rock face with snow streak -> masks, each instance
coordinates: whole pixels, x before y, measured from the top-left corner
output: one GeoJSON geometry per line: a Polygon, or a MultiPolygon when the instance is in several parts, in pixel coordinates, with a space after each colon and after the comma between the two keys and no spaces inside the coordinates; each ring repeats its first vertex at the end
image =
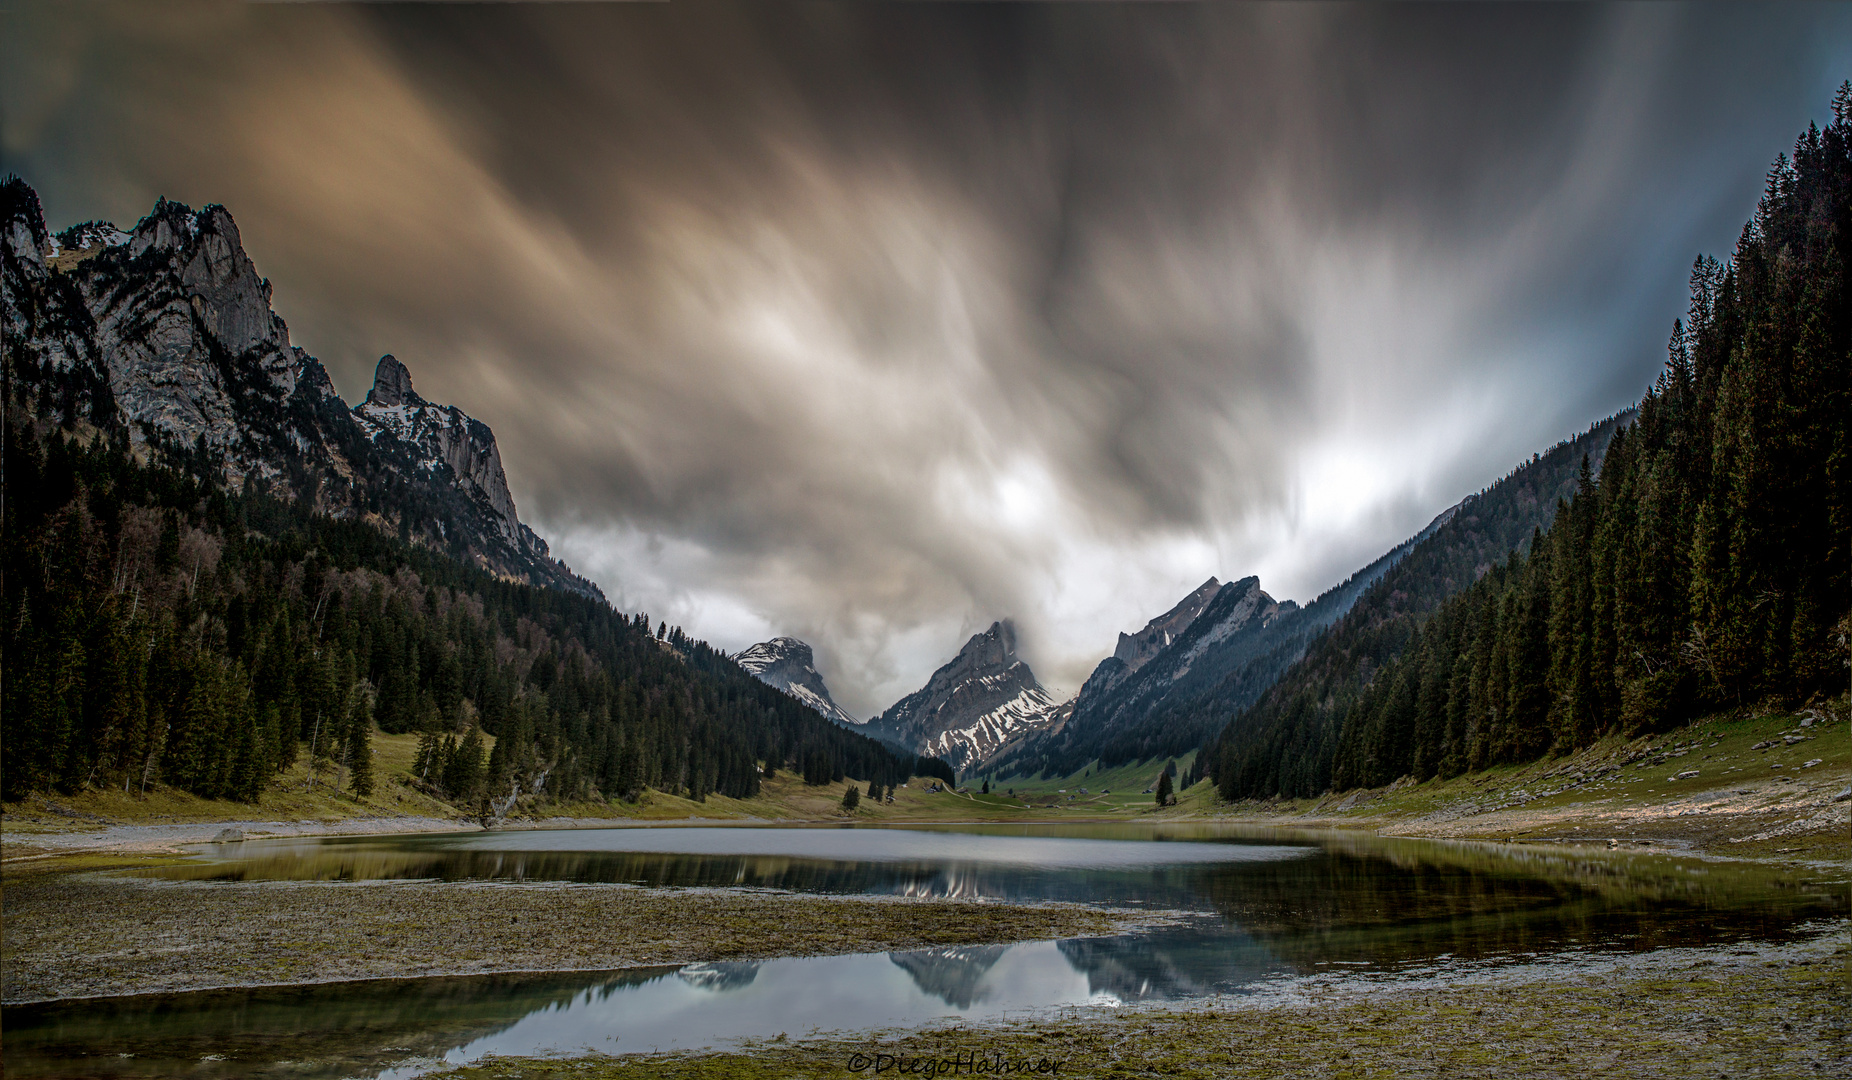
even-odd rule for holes
{"type": "Polygon", "coordinates": [[[92,221],[50,235],[35,191],[15,177],[0,185],[0,273],[5,285],[0,327],[5,330],[7,375],[18,389],[30,390],[37,421],[117,432],[137,447],[197,455],[233,487],[299,498],[336,517],[359,517],[478,564],[499,575],[599,596],[596,588],[550,558],[545,545],[518,519],[491,431],[457,409],[430,405],[411,391],[409,371],[388,356],[366,404],[350,411],[318,361],[291,343],[287,327],[270,306],[271,288],[246,253],[232,215],[221,205],[197,210],[164,199],[130,231],[92,221]]]}
{"type": "Polygon", "coordinates": [[[546,555],[546,546],[519,521],[492,431],[454,406],[439,406],[426,401],[413,390],[409,370],[389,353],[377,365],[374,385],[364,402],[353,411],[375,441],[388,436],[401,442],[424,469],[433,470],[441,463],[449,468],[457,485],[476,506],[480,516],[507,544],[546,555]]]}
{"type": "Polygon", "coordinates": [[[1167,612],[1152,619],[1136,634],[1121,633],[1113,656],[1101,662],[1087,681],[1083,694],[1089,696],[1101,694],[1118,685],[1171,645],[1209,604],[1221,589],[1221,583],[1213,576],[1167,612]]]}
{"type": "Polygon", "coordinates": [[[835,704],[820,673],[815,669],[812,648],[797,638],[782,636],[752,646],[732,658],[751,675],[808,705],[824,716],[846,726],[860,730],[866,722],[855,718],[835,704]]]}
{"type": "Polygon", "coordinates": [[[923,688],[909,695],[868,724],[868,732],[923,755],[939,757],[961,771],[994,753],[997,749],[1031,731],[1048,726],[1062,706],[1040,685],[1028,664],[1017,657],[1015,628],[1007,619],[972,637],[951,662],[936,670],[923,688]]]}

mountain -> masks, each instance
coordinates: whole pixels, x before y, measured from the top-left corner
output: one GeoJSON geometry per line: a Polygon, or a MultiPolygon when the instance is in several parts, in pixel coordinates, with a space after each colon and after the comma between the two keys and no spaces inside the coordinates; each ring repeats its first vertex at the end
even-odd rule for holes
{"type": "Polygon", "coordinates": [[[987,996],[984,981],[993,967],[1013,945],[977,945],[948,947],[888,954],[890,962],[910,974],[919,991],[958,1009],[967,1009],[987,996]]]}
{"type": "Polygon", "coordinates": [[[1121,635],[1120,647],[1135,657],[1170,632],[1171,641],[1133,666],[1116,653],[1097,667],[1072,703],[1072,716],[1009,743],[980,763],[982,770],[1017,775],[1066,775],[1097,761],[1103,766],[1182,754],[1216,740],[1225,726],[1273,691],[1275,684],[1336,651],[1352,649],[1359,636],[1372,638],[1362,652],[1375,657],[1390,655],[1407,636],[1407,623],[1471,584],[1510,552],[1526,546],[1535,530],[1549,525],[1560,500],[1575,493],[1579,463],[1586,456],[1597,469],[1611,437],[1632,415],[1624,412],[1524,463],[1492,486],[1445,510],[1421,530],[1303,607],[1271,600],[1254,578],[1221,586],[1181,632],[1164,630],[1211,585],[1207,583],[1137,635],[1121,635]],[[1347,645],[1327,644],[1334,633],[1347,645]]]}
{"type": "Polygon", "coordinates": [[[1213,576],[1164,614],[1153,618],[1136,634],[1121,633],[1114,654],[1100,663],[1084,685],[1080,696],[1097,698],[1118,685],[1173,643],[1222,589],[1221,583],[1213,576]]]}
{"type": "Polygon", "coordinates": [[[1701,256],[1692,268],[1687,316],[1675,322],[1661,374],[1623,423],[1610,422],[1605,455],[1552,451],[1563,482],[1545,496],[1553,511],[1520,549],[1476,563],[1450,555],[1358,611],[1253,709],[1235,719],[1205,757],[1224,798],[1316,796],[1324,791],[1442,777],[1578,751],[1608,736],[1629,738],[1690,723],[1712,712],[1793,708],[1844,692],[1846,631],[1852,628],[1852,473],[1847,467],[1852,405],[1852,290],[1838,243],[1852,232],[1852,82],[1833,101],[1834,122],[1824,130],[1811,125],[1769,171],[1766,190],[1728,262],[1701,256]]]}
{"type": "Polygon", "coordinates": [[[1041,685],[1027,664],[1016,656],[1016,630],[1006,619],[971,637],[953,660],[936,670],[923,688],[907,696],[867,724],[865,731],[923,756],[940,758],[961,772],[989,756],[1007,742],[1058,720],[1063,709],[1041,685]]]}
{"type": "Polygon", "coordinates": [[[815,668],[812,650],[808,644],[795,638],[781,636],[752,646],[733,657],[736,663],[754,677],[788,694],[812,708],[825,717],[852,728],[861,728],[866,722],[855,718],[835,704],[821,675],[815,668]]]}
{"type": "Polygon", "coordinates": [[[434,405],[415,394],[407,368],[391,356],[381,358],[367,401],[350,410],[336,392],[322,364],[291,342],[287,327],[270,306],[271,288],[246,253],[231,213],[216,204],[198,211],[163,199],[130,231],[92,221],[50,235],[35,191],[16,177],[0,186],[0,273],[6,288],[0,319],[6,338],[8,374],[35,396],[42,419],[91,428],[136,447],[194,454],[226,483],[244,491],[298,499],[338,519],[358,518],[506,577],[601,597],[596,587],[551,558],[546,544],[518,518],[491,429],[456,408],[434,405]]]}
{"type": "Polygon", "coordinates": [[[1344,614],[1366,589],[1454,515],[1458,507],[1446,510],[1423,530],[1300,609],[1292,600],[1277,602],[1260,588],[1257,577],[1221,585],[1213,577],[1135,635],[1121,634],[1115,654],[1100,663],[1071,703],[1071,714],[1001,748],[982,763],[982,769],[1009,773],[1058,775],[1073,772],[1096,760],[1104,765],[1186,753],[1214,731],[1214,717],[1222,710],[1246,706],[1303,653],[1308,642],[1344,614]]]}
{"type": "MultiPolygon", "coordinates": [[[[1255,692],[1210,699],[1201,714],[1210,725],[1209,756],[1229,770],[1290,762],[1289,771],[1326,758],[1335,735],[1333,712],[1381,664],[1401,653],[1418,622],[1449,598],[1468,588],[1515,552],[1526,550],[1538,530],[1549,527],[1562,501],[1576,493],[1583,461],[1598,472],[1614,435],[1632,419],[1631,410],[1593,425],[1585,432],[1532,457],[1485,490],[1468,498],[1385,558],[1365,589],[1346,583],[1353,595],[1255,692]]],[[[1298,792],[1309,784],[1322,792],[1326,775],[1294,772],[1283,790],[1298,792]]],[[[1270,771],[1262,784],[1279,782],[1270,771]]]]}

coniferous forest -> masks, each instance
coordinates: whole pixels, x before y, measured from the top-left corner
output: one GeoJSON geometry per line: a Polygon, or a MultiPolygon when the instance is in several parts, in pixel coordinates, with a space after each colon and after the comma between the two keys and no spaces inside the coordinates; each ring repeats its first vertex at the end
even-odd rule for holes
{"type": "Polygon", "coordinates": [[[1224,798],[1305,797],[1331,790],[1442,776],[1569,751],[1608,735],[1658,731],[1712,711],[1767,702],[1794,703],[1846,688],[1846,638],[1852,630],[1852,462],[1848,456],[1848,422],[1852,420],[1852,303],[1843,253],[1852,233],[1852,84],[1838,92],[1829,128],[1811,127],[1770,169],[1765,193],[1728,263],[1701,257],[1692,270],[1689,314],[1674,326],[1664,369],[1598,464],[1583,462],[1575,491],[1558,508],[1550,527],[1423,619],[1406,621],[1395,649],[1339,658],[1314,678],[1304,669],[1322,656],[1316,649],[1257,705],[1232,721],[1206,756],[1224,798]]]}
{"type": "Polygon", "coordinates": [[[164,783],[202,796],[256,801],[282,770],[299,761],[343,774],[361,795],[371,784],[370,732],[422,733],[416,778],[434,792],[471,809],[518,793],[559,800],[636,798],[646,787],[687,795],[753,796],[767,770],[787,768],[818,784],[850,776],[888,786],[917,773],[952,779],[943,761],[910,757],[839,726],[744,672],[721,651],[586,596],[510,581],[356,521],[338,521],[298,503],[226,490],[209,461],[190,454],[131,454],[125,433],[61,427],[32,417],[29,394],[7,401],[3,650],[4,797],[101,786],[136,792],[164,783]]]}

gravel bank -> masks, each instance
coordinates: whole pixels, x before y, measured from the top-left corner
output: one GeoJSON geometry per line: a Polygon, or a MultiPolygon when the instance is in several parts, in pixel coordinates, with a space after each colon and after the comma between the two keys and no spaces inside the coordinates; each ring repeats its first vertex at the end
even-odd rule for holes
{"type": "Polygon", "coordinates": [[[625,885],[399,882],[194,883],[131,878],[101,873],[42,872],[6,878],[3,1001],[7,1004],[66,998],[391,977],[529,971],[596,970],[693,962],[909,949],[1108,934],[1153,920],[1145,913],[1114,913],[1073,905],[1025,905],[879,897],[822,897],[754,891],[648,889],[625,885]]]}

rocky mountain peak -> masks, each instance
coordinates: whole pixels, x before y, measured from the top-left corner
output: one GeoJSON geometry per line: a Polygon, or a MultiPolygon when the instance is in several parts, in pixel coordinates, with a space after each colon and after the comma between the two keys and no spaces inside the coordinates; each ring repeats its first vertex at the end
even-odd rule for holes
{"type": "Polygon", "coordinates": [[[43,271],[45,250],[49,242],[39,198],[34,190],[15,175],[0,185],[0,228],[4,229],[3,243],[0,247],[8,264],[17,263],[43,271]]]}
{"type": "Polygon", "coordinates": [[[815,669],[812,647],[797,638],[782,636],[752,646],[732,658],[748,673],[812,707],[825,717],[845,725],[859,728],[866,722],[853,717],[835,704],[820,673],[815,669]]]}
{"type": "Polygon", "coordinates": [[[52,422],[87,422],[142,445],[187,448],[203,445],[225,482],[246,490],[313,499],[318,509],[338,517],[364,517],[501,574],[597,596],[598,589],[550,558],[545,544],[517,517],[492,431],[458,409],[434,406],[412,392],[409,371],[393,357],[382,357],[368,402],[350,411],[318,361],[291,343],[287,326],[271,307],[271,287],[245,251],[233,215],[216,204],[199,211],[163,198],[129,233],[95,220],[49,236],[37,194],[18,177],[0,183],[0,328],[6,332],[9,374],[59,404],[52,422]]]}
{"type": "Polygon", "coordinates": [[[952,660],[935,671],[924,687],[902,699],[870,723],[871,731],[918,753],[941,757],[960,770],[990,755],[1007,742],[1051,721],[1059,706],[1017,654],[1017,636],[1013,623],[1005,618],[969,638],[952,660]]]}
{"type": "Polygon", "coordinates": [[[1017,636],[1013,622],[1007,619],[997,621],[984,631],[971,637],[957,655],[952,663],[968,670],[989,669],[1006,669],[1019,662],[1016,654],[1017,636]]]}
{"type": "Polygon", "coordinates": [[[1114,656],[1124,664],[1128,673],[1135,671],[1173,642],[1212,600],[1222,586],[1217,578],[1213,576],[1167,612],[1150,620],[1143,629],[1134,634],[1121,633],[1114,656]]]}
{"type": "Polygon", "coordinates": [[[409,369],[391,354],[381,356],[377,365],[373,385],[366,398],[365,404],[393,407],[404,405],[421,406],[427,403],[414,391],[409,369]]]}

